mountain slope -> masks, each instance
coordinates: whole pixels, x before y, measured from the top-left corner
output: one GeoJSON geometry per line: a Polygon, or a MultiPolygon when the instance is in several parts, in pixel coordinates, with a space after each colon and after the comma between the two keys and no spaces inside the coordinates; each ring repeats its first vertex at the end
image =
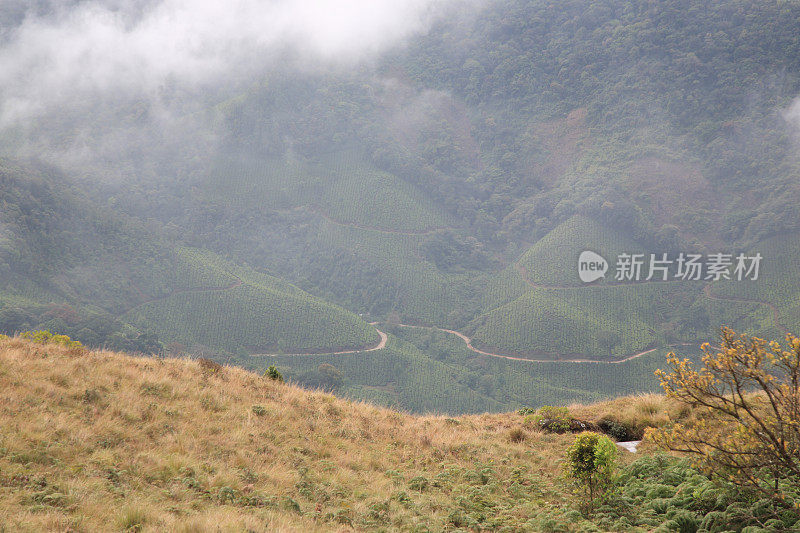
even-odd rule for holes
{"type": "Polygon", "coordinates": [[[378,342],[378,333],[362,319],[340,307],[313,296],[284,280],[237,265],[205,250],[186,247],[153,228],[112,211],[99,208],[73,189],[67,176],[31,168],[15,167],[5,161],[0,168],[0,313],[0,330],[8,333],[33,328],[49,328],[95,346],[105,345],[144,352],[158,352],[160,344],[180,343],[187,349],[242,355],[266,349],[282,352],[331,352],[368,346],[378,342]]]}
{"type": "MultiPolygon", "coordinates": [[[[569,510],[572,499],[559,479],[559,461],[573,437],[540,433],[525,428],[518,414],[453,417],[409,415],[279,383],[236,368],[222,367],[204,360],[136,358],[121,354],[38,344],[18,339],[0,339],[0,528],[16,531],[66,530],[89,531],[127,530],[160,531],[274,531],[389,530],[511,527],[536,530],[553,520],[569,523],[572,531],[591,525],[569,510]]],[[[626,413],[646,412],[650,421],[662,420],[673,408],[656,397],[629,399],[626,413]]],[[[621,410],[619,402],[577,409],[589,421],[621,410]]]]}
{"type": "MultiPolygon", "coordinates": [[[[646,442],[635,455],[619,450],[619,494],[587,519],[578,511],[576,493],[562,475],[562,461],[575,436],[545,433],[519,413],[450,417],[410,415],[287,385],[237,368],[221,366],[207,360],[139,358],[117,353],[0,337],[0,529],[14,532],[63,531],[219,532],[328,531],[463,531],[482,530],[642,532],[680,529],[680,524],[737,526],[758,524],[762,516],[742,517],[742,505],[758,510],[762,503],[712,481],[683,461],[654,452],[646,442]]],[[[656,395],[619,398],[596,405],[570,405],[570,414],[586,424],[612,423],[613,431],[639,435],[645,428],[697,415],[689,408],[656,395]]],[[[777,524],[790,530],[800,517],[788,510],[777,524]]]]}
{"type": "Polygon", "coordinates": [[[568,437],[532,437],[553,446],[546,456],[526,443],[510,443],[507,433],[521,421],[514,415],[486,415],[453,419],[441,417],[415,417],[277,383],[239,369],[205,366],[190,360],[139,359],[108,352],[82,352],[16,340],[0,341],[0,388],[4,406],[0,412],[0,526],[19,531],[74,528],[83,531],[122,529],[141,523],[145,531],[270,530],[315,531],[354,527],[359,529],[417,527],[443,528],[460,509],[456,501],[463,496],[498,510],[483,518],[486,524],[521,524],[533,515],[524,509],[533,501],[542,506],[555,505],[560,497],[550,489],[559,470],[547,457],[564,451],[568,437]],[[523,485],[507,486],[518,475],[523,485]]]}

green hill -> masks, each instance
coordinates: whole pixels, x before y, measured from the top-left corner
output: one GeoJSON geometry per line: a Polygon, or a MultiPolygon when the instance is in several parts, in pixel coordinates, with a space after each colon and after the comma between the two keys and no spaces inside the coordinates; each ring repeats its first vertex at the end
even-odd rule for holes
{"type": "MultiPolygon", "coordinates": [[[[645,248],[621,231],[584,216],[578,215],[559,225],[529,248],[513,266],[525,274],[525,278],[531,285],[554,286],[579,286],[583,284],[578,277],[578,257],[584,251],[592,251],[604,257],[609,264],[609,269],[604,278],[596,282],[600,284],[614,282],[614,269],[616,259],[620,253],[636,254],[645,253],[645,248]]],[[[647,276],[648,262],[643,267],[643,275],[647,276]]]]}
{"type": "MultiPolygon", "coordinates": [[[[464,333],[479,351],[540,360],[618,361],[649,350],[714,339],[721,325],[773,339],[799,327],[796,235],[800,232],[797,144],[791,109],[800,91],[800,8],[796,2],[733,0],[693,1],[495,0],[477,3],[427,25],[407,41],[354,68],[269,69],[201,94],[167,83],[158,103],[121,91],[106,103],[0,130],[0,215],[0,332],[50,328],[92,345],[143,352],[195,353],[261,369],[270,361],[248,357],[253,352],[281,352],[280,368],[307,383],[321,383],[323,361],[342,374],[337,390],[413,410],[471,411],[503,409],[557,399],[633,392],[609,371],[596,380],[568,380],[587,371],[580,364],[548,365],[482,356],[452,334],[431,332],[434,340],[399,327],[392,330],[386,349],[340,357],[325,354],[375,346],[378,333],[367,322],[437,327],[464,333]],[[601,253],[612,265],[618,253],[764,251],[763,278],[753,283],[614,284],[611,275],[586,287],[575,277],[577,255],[586,249],[601,253]],[[108,139],[125,139],[123,150],[92,150],[108,139]],[[290,358],[289,352],[319,353],[318,358],[290,358]],[[170,117],[173,128],[164,128],[154,117],[170,117]],[[83,144],[77,160],[69,148],[83,144]]],[[[0,22],[10,43],[26,11],[22,5],[0,11],[0,22]]],[[[650,391],[653,367],[625,362],[629,382],[650,391]]]]}
{"type": "Polygon", "coordinates": [[[2,172],[3,236],[3,274],[0,290],[0,330],[11,332],[33,328],[51,328],[94,346],[106,345],[145,352],[160,351],[163,344],[180,343],[187,349],[214,350],[219,356],[245,355],[254,350],[274,350],[282,352],[328,352],[365,347],[379,342],[377,332],[360,318],[335,305],[316,298],[283,280],[231,263],[210,252],[168,243],[168,239],[134,221],[100,210],[70,192],[63,176],[46,176],[33,169],[6,167],[2,172]]]}

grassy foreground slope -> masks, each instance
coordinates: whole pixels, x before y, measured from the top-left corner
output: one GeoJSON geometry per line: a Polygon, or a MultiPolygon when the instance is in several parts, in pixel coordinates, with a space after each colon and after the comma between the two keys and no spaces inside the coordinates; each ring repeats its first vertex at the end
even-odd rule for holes
{"type": "MultiPolygon", "coordinates": [[[[87,351],[8,338],[0,343],[0,531],[70,530],[75,531],[238,531],[409,530],[437,531],[464,528],[541,530],[545,523],[566,523],[571,532],[591,527],[578,513],[569,513],[573,498],[559,479],[559,461],[573,437],[538,433],[526,428],[517,414],[480,415],[459,417],[413,416],[271,381],[243,370],[184,359],[135,358],[117,353],[87,351]]],[[[632,414],[640,406],[652,420],[663,416],[664,403],[656,397],[624,402],[632,414]]],[[[587,419],[610,409],[621,412],[619,403],[581,409],[587,419]]]]}

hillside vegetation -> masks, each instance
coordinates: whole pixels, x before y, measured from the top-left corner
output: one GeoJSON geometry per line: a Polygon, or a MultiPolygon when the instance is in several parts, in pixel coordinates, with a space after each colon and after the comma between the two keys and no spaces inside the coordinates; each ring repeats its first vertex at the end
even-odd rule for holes
{"type": "Polygon", "coordinates": [[[0,229],[0,331],[12,333],[28,329],[47,328],[68,334],[86,344],[149,353],[160,352],[166,344],[181,345],[184,351],[215,353],[219,357],[243,356],[254,350],[297,353],[330,352],[376,344],[378,336],[374,329],[353,313],[306,292],[284,280],[232,262],[208,250],[172,244],[166,236],[140,222],[101,209],[74,193],[62,181],[62,176],[49,174],[41,169],[0,165],[0,229]]]}
{"type": "Polygon", "coordinates": [[[239,369],[200,364],[192,360],[136,358],[109,352],[86,352],[14,339],[0,342],[0,380],[4,407],[0,413],[0,525],[13,530],[67,529],[96,531],[142,525],[146,531],[181,530],[190,531],[237,530],[329,530],[352,525],[360,529],[379,527],[443,529],[462,498],[483,508],[484,519],[496,524],[520,524],[531,518],[529,505],[556,506],[563,496],[557,488],[557,458],[570,439],[562,436],[528,435],[547,447],[509,441],[508,430],[521,425],[516,415],[485,415],[455,419],[438,416],[416,417],[282,384],[239,369]]]}
{"type": "MultiPolygon", "coordinates": [[[[770,339],[798,328],[798,151],[792,110],[800,89],[800,3],[775,0],[629,0],[493,0],[474,2],[358,68],[264,70],[245,83],[221,87],[202,98],[178,90],[172,95],[177,132],[166,144],[130,125],[163,113],[155,103],[121,96],[96,109],[26,125],[25,132],[0,130],[0,333],[50,328],[91,346],[146,353],[195,354],[260,370],[274,363],[297,382],[417,412],[468,413],[655,390],[655,363],[667,350],[714,339],[721,325],[770,339]],[[754,282],[613,283],[610,277],[585,287],[576,276],[576,257],[584,249],[602,254],[613,268],[617,253],[763,253],[762,278],[754,282]],[[451,329],[471,338],[474,347],[493,354],[540,360],[618,362],[643,353],[643,357],[610,368],[568,363],[549,365],[479,355],[446,331],[394,329],[385,350],[340,357],[327,354],[375,346],[378,334],[369,322],[451,329]],[[104,138],[130,138],[129,149],[78,162],[61,161],[43,141],[86,139],[88,154],[104,138]],[[252,358],[253,353],[319,353],[321,358],[252,358]]],[[[20,2],[12,11],[0,9],[0,25],[12,34],[26,11],[20,2]]]]}
{"type": "MultiPolygon", "coordinates": [[[[589,518],[578,512],[578,500],[563,475],[562,462],[573,435],[542,432],[530,417],[515,413],[451,417],[432,415],[414,416],[289,385],[237,368],[220,366],[208,360],[136,358],[123,354],[13,338],[0,340],[0,530],[10,531],[346,531],[350,530],[423,531],[511,530],[546,531],[653,531],[740,529],[749,511],[759,516],[770,510],[736,491],[712,482],[681,460],[654,453],[648,445],[640,446],[640,457],[619,451],[619,494],[589,518]]],[[[645,428],[693,417],[692,411],[659,395],[622,398],[600,404],[569,407],[573,417],[622,438],[640,437],[645,428]]],[[[790,513],[771,524],[791,524],[797,517],[790,513]]]]}

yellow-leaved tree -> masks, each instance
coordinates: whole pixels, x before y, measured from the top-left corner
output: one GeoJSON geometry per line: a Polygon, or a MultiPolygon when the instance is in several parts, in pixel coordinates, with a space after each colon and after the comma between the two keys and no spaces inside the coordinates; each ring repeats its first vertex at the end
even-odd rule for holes
{"type": "Polygon", "coordinates": [[[728,328],[722,328],[720,347],[703,344],[702,367],[698,368],[687,359],[678,359],[673,353],[668,356],[670,371],[656,371],[667,395],[691,407],[693,414],[685,420],[668,427],[648,430],[648,438],[668,449],[697,456],[697,463],[708,474],[757,491],[783,505],[800,506],[800,339],[788,334],[786,345],[736,333],[728,328]]]}

